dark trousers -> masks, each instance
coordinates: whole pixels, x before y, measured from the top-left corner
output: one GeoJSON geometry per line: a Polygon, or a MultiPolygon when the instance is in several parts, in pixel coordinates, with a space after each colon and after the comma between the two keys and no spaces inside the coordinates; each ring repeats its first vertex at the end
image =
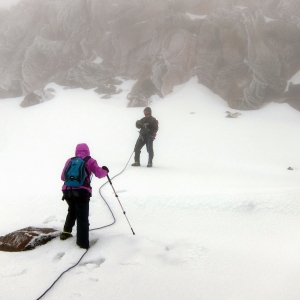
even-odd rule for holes
{"type": "Polygon", "coordinates": [[[68,204],[68,213],[65,222],[64,227],[64,231],[68,232],[72,232],[72,229],[75,224],[75,221],[77,221],[77,245],[82,248],[89,248],[89,203],[90,193],[83,189],[78,189],[70,191],[63,191],[64,198],[68,204]]]}
{"type": "Polygon", "coordinates": [[[146,144],[147,151],[149,154],[149,163],[153,164],[152,163],[153,157],[154,157],[153,144],[153,139],[151,136],[147,135],[142,135],[144,136],[139,137],[137,141],[136,142],[134,150],[135,154],[135,158],[134,156],[135,162],[140,162],[140,156],[141,150],[146,144]]]}

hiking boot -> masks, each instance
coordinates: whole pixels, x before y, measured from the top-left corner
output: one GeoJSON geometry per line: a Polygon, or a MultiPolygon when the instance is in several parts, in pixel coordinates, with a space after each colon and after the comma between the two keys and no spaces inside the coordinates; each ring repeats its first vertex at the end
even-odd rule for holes
{"type": "Polygon", "coordinates": [[[72,234],[68,232],[65,232],[63,231],[60,236],[61,241],[62,240],[65,240],[73,236],[72,235],[72,234]]]}
{"type": "Polygon", "coordinates": [[[132,166],[140,166],[140,162],[136,162],[131,165],[132,166]]]}
{"type": "Polygon", "coordinates": [[[152,163],[148,163],[147,167],[152,167],[152,163]]]}

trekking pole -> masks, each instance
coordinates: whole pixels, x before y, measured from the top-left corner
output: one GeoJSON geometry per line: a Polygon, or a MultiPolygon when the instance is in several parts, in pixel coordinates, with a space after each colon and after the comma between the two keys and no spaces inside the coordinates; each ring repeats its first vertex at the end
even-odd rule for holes
{"type": "Polygon", "coordinates": [[[135,233],[132,228],[130,223],[126,215],[126,213],[123,208],[117,194],[116,193],[116,192],[113,186],[109,176],[107,175],[108,180],[114,192],[116,198],[117,198],[120,205],[123,211],[123,213],[125,216],[130,227],[132,231],[133,235],[135,235],[135,233]]]}

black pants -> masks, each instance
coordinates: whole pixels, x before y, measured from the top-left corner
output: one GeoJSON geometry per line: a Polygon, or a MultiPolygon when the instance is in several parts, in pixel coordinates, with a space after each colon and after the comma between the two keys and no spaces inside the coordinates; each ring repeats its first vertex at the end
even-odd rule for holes
{"type": "Polygon", "coordinates": [[[134,150],[135,154],[135,158],[134,156],[135,162],[140,162],[140,156],[141,150],[146,144],[147,151],[149,154],[149,163],[153,164],[152,163],[153,157],[154,157],[153,144],[153,139],[151,136],[147,135],[142,135],[144,136],[139,137],[137,141],[136,142],[134,150]]]}
{"type": "Polygon", "coordinates": [[[89,200],[91,195],[87,190],[83,189],[76,189],[74,190],[69,190],[63,191],[64,198],[68,204],[68,212],[64,226],[64,231],[71,232],[76,220],[77,220],[77,245],[82,248],[88,249],[89,247],[89,200]]]}

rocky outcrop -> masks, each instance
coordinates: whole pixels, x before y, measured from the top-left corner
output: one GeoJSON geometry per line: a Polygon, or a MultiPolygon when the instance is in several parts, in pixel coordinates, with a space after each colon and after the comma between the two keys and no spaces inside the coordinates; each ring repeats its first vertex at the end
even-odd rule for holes
{"type": "Polygon", "coordinates": [[[51,88],[46,88],[48,89],[43,89],[35,90],[31,92],[25,96],[23,101],[20,104],[21,107],[26,107],[31,106],[45,102],[54,98],[55,96],[55,90],[51,88]]]}
{"type": "Polygon", "coordinates": [[[28,228],[21,229],[0,237],[0,251],[15,252],[31,250],[38,246],[45,244],[51,240],[59,235],[60,233],[59,231],[51,228],[46,228],[26,227],[28,228]]]}
{"type": "MultiPolygon", "coordinates": [[[[174,85],[182,84],[194,76],[198,76],[198,81],[226,100],[231,108],[240,109],[258,109],[266,102],[288,99],[285,93],[288,81],[300,70],[300,6],[296,0],[271,0],[267,1],[253,0],[154,0],[150,1],[136,0],[127,1],[117,0],[22,0],[9,10],[0,10],[0,98],[32,95],[45,95],[44,88],[50,81],[70,88],[81,87],[85,89],[97,88],[97,92],[107,98],[120,90],[112,83],[116,77],[137,80],[127,97],[129,101],[128,106],[148,105],[151,95],[156,94],[163,97],[172,92],[174,85]]],[[[32,104],[43,102],[42,98],[32,104]]],[[[298,101],[294,96],[293,102],[298,101]]]]}

